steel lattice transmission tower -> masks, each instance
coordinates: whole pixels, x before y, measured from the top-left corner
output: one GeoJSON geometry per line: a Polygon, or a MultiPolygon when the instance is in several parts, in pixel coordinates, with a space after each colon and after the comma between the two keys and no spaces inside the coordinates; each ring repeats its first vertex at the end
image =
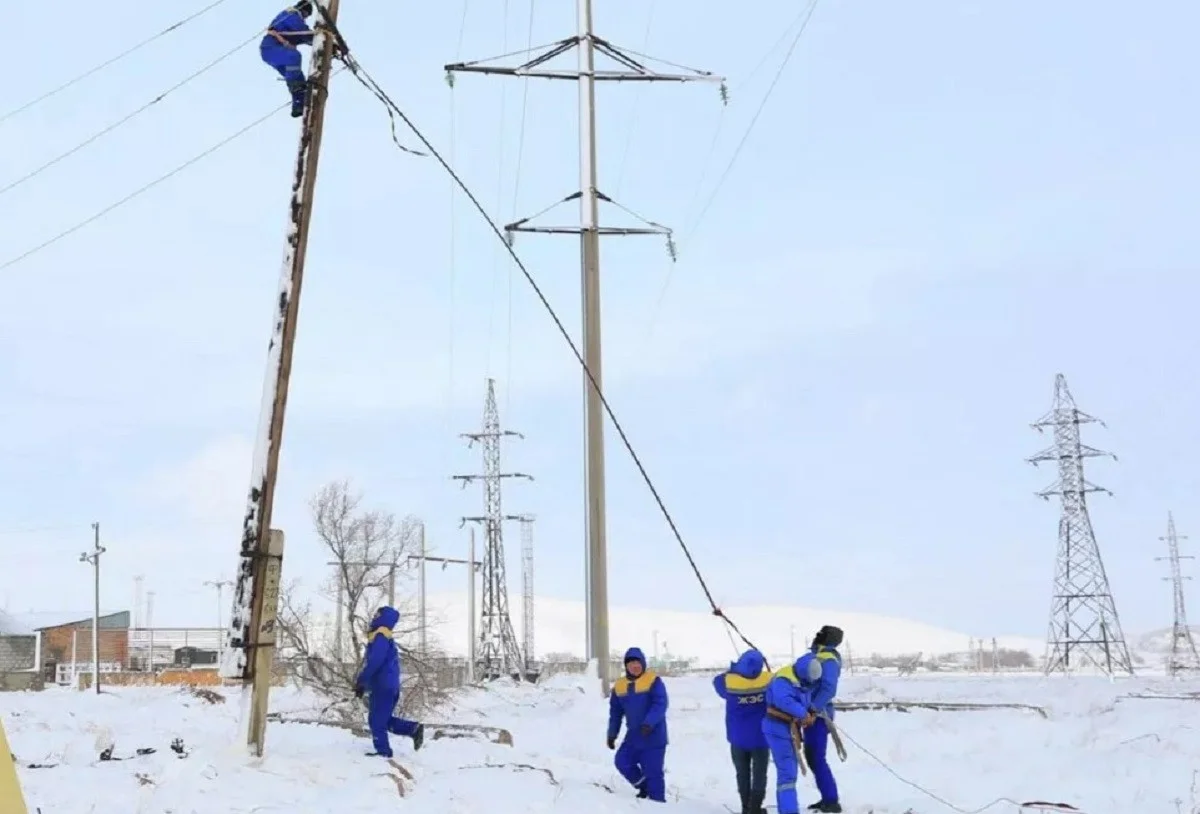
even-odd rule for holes
{"type": "Polygon", "coordinates": [[[1064,376],[1057,374],[1053,408],[1031,427],[1042,433],[1047,427],[1053,430],[1054,444],[1027,460],[1035,465],[1047,461],[1057,462],[1059,480],[1037,495],[1047,500],[1056,495],[1061,498],[1061,514],[1054,586],[1047,640],[1046,672],[1068,672],[1091,666],[1111,675],[1116,672],[1133,673],[1132,664],[1087,508],[1086,495],[1091,492],[1112,492],[1086,481],[1082,460],[1090,457],[1115,456],[1083,444],[1080,437],[1080,424],[1104,423],[1077,408],[1064,376]]]}
{"type": "Polygon", "coordinates": [[[485,548],[483,557],[481,619],[476,652],[476,676],[485,680],[492,680],[502,676],[521,676],[524,663],[512,624],[509,607],[503,536],[503,519],[501,499],[501,482],[510,478],[533,480],[531,476],[521,473],[501,473],[501,437],[525,437],[514,431],[501,430],[495,393],[495,381],[488,378],[482,432],[461,434],[473,446],[477,441],[482,445],[484,469],[483,474],[454,475],[453,479],[462,481],[464,487],[477,480],[483,480],[485,511],[484,516],[464,517],[462,523],[475,522],[484,526],[485,548]]]}
{"type": "Polygon", "coordinates": [[[533,525],[535,518],[531,513],[530,514],[508,515],[504,519],[519,522],[521,529],[522,555],[522,649],[524,657],[524,670],[526,677],[532,680],[537,674],[535,655],[535,619],[533,525]]]}
{"type": "Polygon", "coordinates": [[[621,48],[593,33],[592,0],[577,0],[578,33],[545,46],[521,53],[527,60],[516,66],[500,66],[501,57],[444,66],[452,88],[455,73],[472,73],[576,82],[579,90],[579,146],[580,188],[534,216],[504,226],[510,241],[520,232],[579,236],[583,322],[582,326],[586,430],[586,518],[587,648],[589,657],[596,661],[603,695],[608,695],[609,661],[604,425],[600,301],[600,236],[664,235],[672,260],[676,252],[670,229],[642,218],[599,190],[597,164],[596,82],[683,82],[703,81],[720,83],[722,102],[728,99],[723,77],[658,60],[621,48]],[[581,217],[577,225],[534,225],[531,221],[560,204],[578,201],[581,217]],[[641,223],[638,227],[601,226],[599,208],[601,202],[617,207],[641,223]],[[550,62],[575,50],[579,61],[575,70],[552,68],[550,62]],[[596,69],[597,54],[614,63],[611,69],[596,69]],[[652,60],[675,71],[659,73],[647,65],[652,60]]]}
{"type": "Polygon", "coordinates": [[[1171,576],[1163,578],[1171,580],[1173,586],[1174,614],[1171,649],[1167,664],[1167,671],[1171,676],[1186,672],[1200,672],[1200,656],[1190,628],[1187,621],[1183,590],[1183,581],[1192,579],[1182,575],[1181,560],[1195,557],[1180,555],[1178,540],[1188,538],[1176,533],[1173,515],[1169,512],[1167,535],[1158,539],[1168,543],[1168,556],[1155,558],[1159,561],[1166,560],[1170,563],[1171,576]]]}

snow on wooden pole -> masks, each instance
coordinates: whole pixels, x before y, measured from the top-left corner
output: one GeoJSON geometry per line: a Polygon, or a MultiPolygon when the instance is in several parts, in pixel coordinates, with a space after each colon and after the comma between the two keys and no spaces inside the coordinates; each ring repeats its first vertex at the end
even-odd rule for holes
{"type": "MultiPolygon", "coordinates": [[[[244,521],[228,636],[229,642],[221,661],[221,676],[252,683],[258,659],[252,657],[262,620],[264,588],[273,502],[281,445],[313,199],[334,50],[334,37],[318,27],[313,42],[311,96],[303,117],[288,217],[289,222],[278,296],[274,304],[273,323],[247,507],[244,521]]],[[[336,25],[339,0],[315,0],[323,8],[318,11],[318,22],[325,19],[336,25]]]]}

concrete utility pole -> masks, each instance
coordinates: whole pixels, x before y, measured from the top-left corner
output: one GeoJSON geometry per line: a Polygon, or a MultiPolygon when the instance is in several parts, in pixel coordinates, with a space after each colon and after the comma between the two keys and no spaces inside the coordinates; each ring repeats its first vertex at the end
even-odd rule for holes
{"type": "Polygon", "coordinates": [[[456,72],[577,81],[579,93],[579,118],[580,190],[559,202],[580,201],[580,224],[576,226],[534,226],[530,217],[504,226],[511,239],[518,232],[579,235],[580,242],[583,327],[586,430],[586,560],[588,651],[597,664],[603,694],[609,690],[609,662],[604,427],[600,301],[600,265],[599,244],[600,236],[661,235],[667,238],[669,252],[674,259],[675,251],[670,229],[644,219],[641,227],[601,227],[598,202],[604,201],[632,213],[598,189],[595,88],[598,81],[684,82],[708,81],[721,83],[723,102],[727,97],[723,79],[706,72],[673,66],[687,73],[657,73],[643,64],[648,58],[628,52],[593,33],[592,0],[577,0],[579,33],[542,48],[520,66],[495,65],[502,57],[444,66],[451,77],[456,72]],[[548,69],[547,62],[574,49],[579,53],[577,71],[548,69]],[[595,64],[597,51],[617,64],[618,70],[597,70],[595,64]]]}
{"type": "Polygon", "coordinates": [[[92,635],[92,681],[95,693],[100,694],[99,647],[100,591],[100,557],[106,550],[100,543],[100,537],[99,522],[91,524],[94,534],[92,553],[83,552],[80,556],[80,561],[91,564],[93,568],[94,575],[92,635]]]}
{"type": "Polygon", "coordinates": [[[278,589],[269,590],[268,581],[279,579],[283,544],[282,534],[274,535],[271,522],[301,293],[335,39],[319,25],[323,20],[336,26],[340,0],[315,0],[318,7],[311,70],[311,93],[302,121],[289,209],[289,224],[278,294],[273,304],[273,326],[268,351],[268,366],[244,524],[230,621],[229,644],[220,666],[223,677],[241,679],[244,686],[255,685],[247,743],[255,756],[262,756],[270,675],[269,671],[274,645],[274,623],[277,607],[264,607],[269,592],[278,600],[278,589]],[[258,674],[258,665],[267,665],[266,674],[258,674]]]}

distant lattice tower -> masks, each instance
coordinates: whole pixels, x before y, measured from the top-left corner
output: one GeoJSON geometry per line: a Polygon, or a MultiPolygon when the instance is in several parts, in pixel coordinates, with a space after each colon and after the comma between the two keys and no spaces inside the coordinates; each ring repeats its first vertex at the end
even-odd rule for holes
{"type": "Polygon", "coordinates": [[[1158,538],[1168,543],[1168,556],[1155,558],[1159,561],[1167,560],[1170,564],[1171,576],[1163,578],[1171,580],[1173,586],[1174,614],[1171,648],[1167,663],[1167,670],[1170,675],[1178,675],[1184,673],[1200,672],[1200,656],[1190,628],[1187,621],[1183,590],[1183,581],[1192,579],[1182,575],[1181,560],[1195,557],[1180,555],[1178,540],[1188,538],[1176,533],[1173,515],[1169,512],[1167,536],[1158,538]]]}
{"type": "Polygon", "coordinates": [[[524,663],[511,621],[509,607],[503,536],[503,517],[501,503],[501,483],[505,478],[533,479],[527,474],[501,472],[500,441],[502,437],[524,438],[520,433],[500,429],[494,379],[488,379],[482,432],[461,434],[471,443],[482,442],[484,474],[454,475],[454,479],[462,481],[464,486],[480,479],[484,485],[485,514],[481,516],[463,518],[464,522],[477,522],[485,529],[485,547],[483,559],[481,616],[476,655],[476,676],[489,680],[504,676],[517,677],[524,672],[524,663]]]}
{"type": "Polygon", "coordinates": [[[533,529],[534,515],[528,514],[519,515],[507,515],[504,519],[519,522],[521,529],[522,553],[522,651],[524,658],[524,674],[531,681],[537,677],[535,654],[535,620],[533,529]]]}
{"type": "Polygon", "coordinates": [[[1083,469],[1083,459],[1113,455],[1080,443],[1080,424],[1103,422],[1077,409],[1063,374],[1056,376],[1053,408],[1032,426],[1040,432],[1052,427],[1054,444],[1028,460],[1032,464],[1053,460],[1058,466],[1058,480],[1038,495],[1047,500],[1056,495],[1062,499],[1056,569],[1047,640],[1046,673],[1082,670],[1092,667],[1111,675],[1119,672],[1133,675],[1132,664],[1087,508],[1086,495],[1091,492],[1110,492],[1087,481],[1083,469]]]}

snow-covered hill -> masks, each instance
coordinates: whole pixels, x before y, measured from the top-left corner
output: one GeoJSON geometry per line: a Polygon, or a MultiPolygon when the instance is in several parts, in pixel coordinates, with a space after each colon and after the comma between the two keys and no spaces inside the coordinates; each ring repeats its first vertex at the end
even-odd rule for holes
{"type": "MultiPolygon", "coordinates": [[[[874,653],[885,655],[924,654],[968,651],[972,637],[986,639],[988,648],[994,635],[1000,647],[1025,650],[1040,658],[1045,645],[1041,640],[1003,635],[995,631],[965,632],[948,630],[913,621],[869,614],[784,606],[727,607],[726,613],[768,657],[785,657],[792,651],[792,626],[797,650],[803,650],[815,631],[824,624],[836,624],[844,630],[851,654],[858,659],[874,653]]],[[[651,653],[657,640],[659,654],[698,659],[701,664],[720,664],[728,662],[735,649],[721,621],[706,613],[615,607],[610,609],[611,647],[620,650],[636,644],[651,653]]],[[[540,658],[551,652],[584,655],[585,607],[583,602],[555,599],[535,598],[535,650],[540,658]]],[[[466,655],[467,619],[466,593],[429,595],[428,599],[431,631],[453,655],[466,655]]],[[[511,616],[519,638],[522,634],[522,614],[519,594],[512,597],[511,616]]]]}

